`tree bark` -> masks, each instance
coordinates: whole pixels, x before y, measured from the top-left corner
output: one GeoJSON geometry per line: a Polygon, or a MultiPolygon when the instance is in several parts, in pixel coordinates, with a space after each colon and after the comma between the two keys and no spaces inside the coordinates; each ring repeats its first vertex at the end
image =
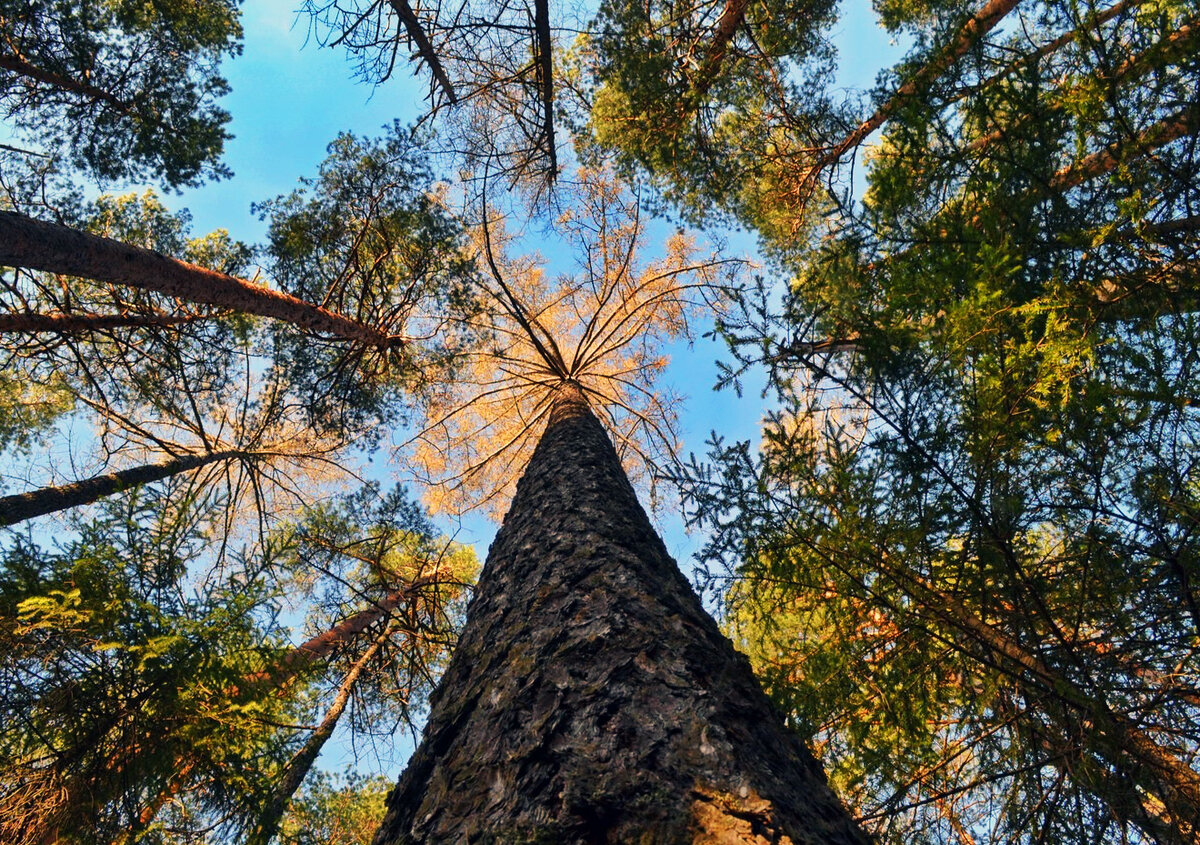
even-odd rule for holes
{"type": "Polygon", "coordinates": [[[726,0],[714,32],[712,41],[705,53],[703,62],[696,76],[691,82],[692,91],[690,95],[694,101],[698,101],[708,92],[716,78],[732,40],[745,18],[746,11],[749,5],[749,0],[726,0]]]}
{"type": "Polygon", "coordinates": [[[487,559],[459,645],[431,703],[431,716],[421,744],[390,798],[376,845],[443,842],[668,843],[864,843],[868,842],[829,788],[819,765],[766,700],[749,666],[704,610],[641,509],[609,439],[577,387],[568,382],[558,391],[548,424],[487,559]]]}
{"type": "Polygon", "coordinates": [[[1122,163],[1139,158],[1179,138],[1196,133],[1200,128],[1200,107],[1191,105],[1147,128],[1135,138],[1111,145],[1088,155],[1076,162],[1057,171],[1046,186],[1045,194],[1061,192],[1077,186],[1092,178],[1112,172],[1122,163]],[[1134,150],[1134,155],[1127,154],[1126,150],[1134,150]]]}
{"type": "Polygon", "coordinates": [[[227,450],[200,454],[186,455],[157,463],[138,466],[108,474],[96,476],[66,485],[46,487],[20,494],[0,497],[0,526],[10,525],[32,518],[92,503],[125,489],[157,481],[216,462],[248,456],[250,453],[238,450],[227,450]]]}
{"type": "Polygon", "coordinates": [[[0,265],[25,268],[113,283],[156,292],[186,300],[292,323],[308,331],[324,333],[359,343],[382,348],[402,347],[407,341],[285,293],[169,257],[156,252],[9,211],[0,211],[0,265]]]}

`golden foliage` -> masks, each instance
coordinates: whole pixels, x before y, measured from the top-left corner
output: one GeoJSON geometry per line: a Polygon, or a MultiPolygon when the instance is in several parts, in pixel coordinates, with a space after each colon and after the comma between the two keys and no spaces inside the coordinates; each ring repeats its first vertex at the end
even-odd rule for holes
{"type": "Polygon", "coordinates": [[[485,505],[493,516],[501,517],[539,437],[557,386],[566,381],[576,382],[607,429],[634,484],[652,479],[655,467],[672,458],[679,445],[676,395],[661,382],[669,360],[664,346],[672,340],[691,337],[689,324],[700,315],[717,309],[743,262],[701,255],[693,238],[677,232],[666,240],[663,258],[644,264],[638,259],[647,238],[636,199],[608,172],[581,170],[572,203],[556,220],[555,229],[577,258],[577,272],[550,279],[541,256],[507,258],[497,220],[487,220],[476,234],[479,253],[492,271],[491,300],[473,327],[487,340],[463,355],[461,373],[432,399],[426,426],[410,443],[419,479],[428,486],[427,503],[434,512],[460,513],[485,505]]]}

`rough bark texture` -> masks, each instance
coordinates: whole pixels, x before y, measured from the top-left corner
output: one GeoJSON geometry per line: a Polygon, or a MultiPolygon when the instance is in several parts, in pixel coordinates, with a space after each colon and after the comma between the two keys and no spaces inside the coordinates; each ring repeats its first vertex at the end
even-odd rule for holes
{"type": "Polygon", "coordinates": [[[376,843],[807,843],[863,843],[867,841],[829,789],[819,766],[799,740],[785,729],[759,687],[748,662],[719,631],[658,539],[622,470],[610,441],[578,391],[564,388],[488,557],[459,646],[432,702],[432,715],[421,744],[391,797],[376,843]]]}
{"type": "Polygon", "coordinates": [[[52,333],[63,335],[74,335],[126,328],[166,328],[184,324],[198,322],[206,318],[203,314],[175,315],[163,313],[141,314],[96,314],[86,313],[76,314],[64,313],[42,314],[18,312],[0,315],[0,333],[22,333],[29,334],[52,333]]]}

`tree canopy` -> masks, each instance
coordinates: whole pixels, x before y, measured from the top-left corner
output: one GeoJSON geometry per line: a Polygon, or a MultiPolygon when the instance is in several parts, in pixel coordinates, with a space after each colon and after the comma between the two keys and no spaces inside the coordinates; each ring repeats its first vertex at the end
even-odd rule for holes
{"type": "Polygon", "coordinates": [[[830,0],[675,3],[606,0],[586,9],[531,3],[306,2],[301,10],[318,43],[344,52],[357,76],[372,85],[413,70],[418,125],[336,136],[316,173],[255,202],[263,243],[243,243],[223,230],[195,237],[187,214],[153,192],[101,193],[142,179],[172,190],[230,177],[223,63],[241,53],[240,6],[227,2],[24,2],[0,11],[0,356],[0,525],[0,725],[0,837],[17,841],[270,841],[345,841],[382,807],[372,780],[309,772],[338,723],[364,738],[414,724],[448,653],[474,562],[367,461],[388,456],[435,511],[504,510],[562,383],[582,389],[636,477],[678,499],[703,540],[701,577],[774,700],[813,747],[855,815],[883,842],[1192,842],[1200,829],[1200,539],[1197,465],[1200,67],[1196,4],[1173,0],[877,0],[871,16],[903,53],[866,91],[845,91],[843,69],[877,62],[839,32],[867,13],[830,0]],[[722,387],[765,384],[760,439],[737,442],[715,418],[709,454],[683,461],[679,400],[666,375],[667,347],[707,331],[726,343],[722,387]],[[716,249],[732,226],[758,238],[758,265],[716,249]]]}

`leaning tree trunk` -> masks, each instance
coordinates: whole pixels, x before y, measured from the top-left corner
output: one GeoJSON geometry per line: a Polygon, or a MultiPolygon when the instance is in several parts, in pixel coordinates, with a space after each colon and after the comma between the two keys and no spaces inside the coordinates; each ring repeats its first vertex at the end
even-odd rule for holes
{"type": "Polygon", "coordinates": [[[136,466],[108,474],[100,475],[63,485],[45,487],[23,493],[0,497],[0,526],[11,525],[28,519],[94,503],[104,498],[133,487],[148,484],[218,462],[252,457],[255,453],[242,450],[224,450],[212,452],[178,456],[162,462],[136,466]]]}
{"type": "Polygon", "coordinates": [[[306,330],[385,349],[403,347],[407,340],[288,294],[139,247],[10,211],[0,211],[0,265],[74,276],[146,290],[194,302],[288,322],[306,330]]]}
{"type": "Polygon", "coordinates": [[[393,793],[376,843],[450,842],[661,843],[863,843],[867,841],[828,787],[819,765],[768,703],[745,658],[736,652],[703,608],[654,531],[619,464],[614,448],[576,387],[561,388],[548,424],[490,552],[459,645],[431,703],[431,715],[423,740],[393,793]]]}

